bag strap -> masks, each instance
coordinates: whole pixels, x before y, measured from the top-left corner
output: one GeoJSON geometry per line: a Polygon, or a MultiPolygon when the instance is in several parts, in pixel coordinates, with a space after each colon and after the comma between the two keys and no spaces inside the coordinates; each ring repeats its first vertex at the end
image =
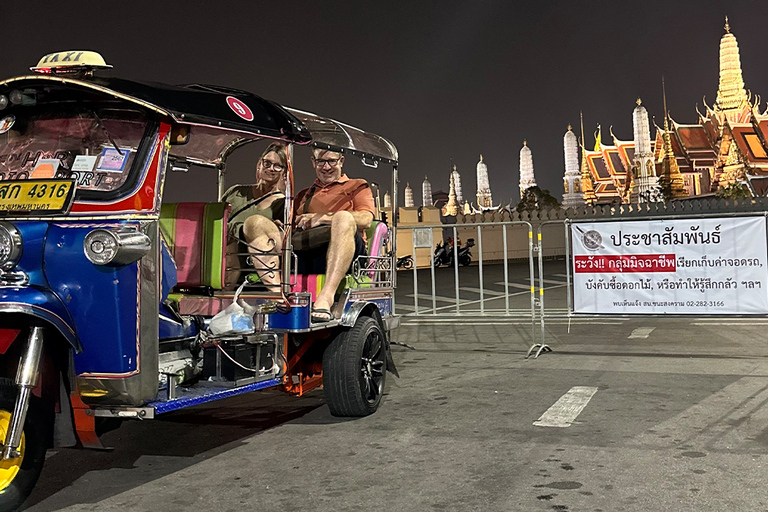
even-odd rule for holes
{"type": "Polygon", "coordinates": [[[310,202],[315,192],[316,188],[316,184],[313,184],[310,188],[304,201],[303,215],[304,214],[310,213],[308,211],[310,202]]]}
{"type": "Polygon", "coordinates": [[[274,195],[283,193],[279,191],[274,191],[251,201],[234,212],[230,216],[230,218],[234,218],[239,214],[251,207],[257,205],[268,198],[274,195]]]}

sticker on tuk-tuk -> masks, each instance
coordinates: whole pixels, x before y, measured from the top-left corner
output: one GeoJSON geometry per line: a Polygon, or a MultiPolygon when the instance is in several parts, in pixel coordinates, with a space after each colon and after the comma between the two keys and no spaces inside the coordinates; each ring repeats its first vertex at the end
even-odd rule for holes
{"type": "Polygon", "coordinates": [[[53,180],[32,180],[0,182],[0,212],[55,213],[64,212],[71,205],[74,188],[74,181],[70,179],[57,179],[53,180]]]}
{"type": "Polygon", "coordinates": [[[53,178],[60,165],[60,160],[56,159],[39,159],[36,164],[30,176],[33,179],[44,179],[53,178]]]}
{"type": "Polygon", "coordinates": [[[118,150],[114,148],[105,148],[101,155],[97,170],[102,171],[121,172],[126,164],[130,150],[126,149],[121,149],[118,153],[118,150]]]}
{"type": "Polygon", "coordinates": [[[4,134],[11,129],[15,122],[15,116],[10,115],[0,120],[0,134],[4,134]]]}
{"type": "Polygon", "coordinates": [[[81,155],[77,155],[71,167],[71,171],[76,172],[88,172],[92,171],[96,165],[96,163],[98,156],[81,155]]]}
{"type": "Polygon", "coordinates": [[[226,101],[231,110],[241,118],[249,122],[254,120],[254,115],[250,108],[242,101],[232,96],[227,96],[226,101]]]}

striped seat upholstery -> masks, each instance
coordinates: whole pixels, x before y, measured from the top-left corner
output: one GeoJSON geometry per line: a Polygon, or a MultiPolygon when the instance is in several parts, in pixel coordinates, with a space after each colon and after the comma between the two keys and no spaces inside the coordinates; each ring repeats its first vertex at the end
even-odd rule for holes
{"type": "Polygon", "coordinates": [[[160,230],[176,262],[178,287],[209,287],[218,291],[224,287],[224,261],[226,245],[227,222],[230,206],[226,203],[184,202],[163,204],[160,216],[160,230]]]}

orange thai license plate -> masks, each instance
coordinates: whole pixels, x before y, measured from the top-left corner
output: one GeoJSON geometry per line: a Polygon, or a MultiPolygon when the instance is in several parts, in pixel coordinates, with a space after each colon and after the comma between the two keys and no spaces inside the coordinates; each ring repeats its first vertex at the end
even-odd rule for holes
{"type": "Polygon", "coordinates": [[[46,180],[0,181],[0,212],[56,213],[63,212],[67,210],[71,204],[75,187],[72,179],[48,179],[46,180]]]}

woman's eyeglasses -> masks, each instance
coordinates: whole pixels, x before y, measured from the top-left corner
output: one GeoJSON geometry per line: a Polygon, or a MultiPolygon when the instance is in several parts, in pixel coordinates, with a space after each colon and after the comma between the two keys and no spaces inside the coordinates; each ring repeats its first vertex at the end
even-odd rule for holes
{"type": "Polygon", "coordinates": [[[285,166],[281,165],[281,164],[269,161],[265,159],[262,159],[261,162],[263,168],[268,169],[270,168],[278,172],[283,172],[281,171],[285,170],[285,166]]]}

